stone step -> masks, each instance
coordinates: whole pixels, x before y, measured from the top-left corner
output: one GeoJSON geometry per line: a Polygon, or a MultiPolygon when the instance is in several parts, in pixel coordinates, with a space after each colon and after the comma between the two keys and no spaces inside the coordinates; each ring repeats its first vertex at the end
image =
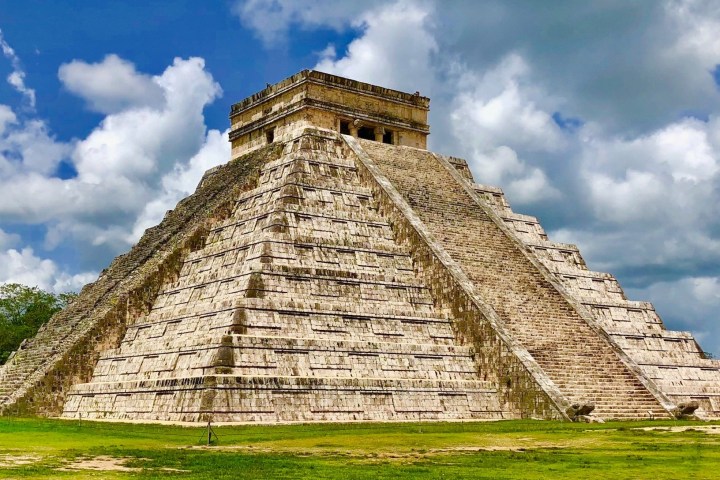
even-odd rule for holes
{"type": "Polygon", "coordinates": [[[184,377],[156,380],[134,380],[122,382],[103,382],[79,384],[73,387],[72,395],[88,395],[108,393],[149,392],[163,392],[173,388],[180,390],[192,390],[206,386],[218,389],[315,391],[334,390],[338,391],[399,392],[429,392],[444,393],[448,395],[474,393],[493,393],[497,391],[492,383],[480,380],[454,381],[427,379],[410,379],[400,378],[388,379],[340,377],[258,376],[242,376],[217,374],[210,377],[184,377]]]}
{"type": "MultiPolygon", "coordinates": [[[[540,366],[561,391],[570,397],[585,392],[584,387],[572,383],[573,378],[580,376],[603,385],[607,392],[613,392],[610,401],[617,407],[647,405],[641,398],[649,392],[638,382],[627,379],[632,373],[620,360],[609,343],[598,335],[524,252],[525,246],[507,228],[504,222],[487,211],[450,172],[439,158],[428,152],[390,147],[374,142],[359,140],[360,145],[413,209],[433,237],[469,277],[483,301],[491,306],[509,331],[535,358],[540,366]]],[[[655,401],[655,408],[663,408],[655,401]]]]}
{"type": "Polygon", "coordinates": [[[145,418],[165,414],[197,418],[209,398],[204,392],[211,386],[216,403],[224,400],[241,407],[223,406],[229,418],[279,421],[290,415],[302,420],[350,419],[352,408],[364,419],[497,418],[502,415],[495,384],[479,380],[470,348],[456,344],[452,325],[445,312],[436,306],[425,284],[418,280],[407,246],[397,243],[387,218],[376,207],[371,188],[359,180],[357,169],[342,169],[336,176],[351,184],[316,179],[315,166],[267,166],[274,171],[262,174],[258,191],[243,194],[230,218],[212,227],[205,245],[189,256],[178,280],[158,297],[151,312],[129,327],[119,349],[107,352],[96,367],[92,382],[75,388],[66,406],[66,417],[78,412],[124,419],[131,412],[145,418]],[[227,332],[235,332],[229,345],[227,332]]]}
{"type": "MultiPolygon", "coordinates": [[[[251,350],[260,350],[332,352],[345,353],[361,352],[371,354],[386,354],[422,357],[472,357],[471,347],[456,345],[440,345],[432,343],[405,343],[359,340],[343,338],[290,337],[276,336],[272,337],[253,335],[232,334],[222,336],[232,340],[231,349],[240,351],[251,350]]],[[[100,359],[110,359],[133,354],[122,348],[105,350],[100,359]]],[[[141,355],[155,355],[167,353],[178,353],[189,349],[187,348],[168,350],[158,349],[145,352],[141,355]]],[[[211,344],[204,345],[205,348],[216,348],[221,345],[221,337],[215,336],[211,344]]]]}

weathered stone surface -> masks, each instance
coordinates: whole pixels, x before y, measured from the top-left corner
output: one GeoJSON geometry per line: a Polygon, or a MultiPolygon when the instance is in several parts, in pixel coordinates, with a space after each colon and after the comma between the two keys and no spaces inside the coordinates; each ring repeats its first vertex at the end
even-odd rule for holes
{"type": "Polygon", "coordinates": [[[0,374],[0,411],[7,413],[33,413],[53,415],[62,412],[68,390],[76,383],[89,380],[101,353],[117,346],[124,336],[127,325],[149,308],[163,283],[175,278],[185,256],[205,242],[208,224],[227,215],[228,204],[238,193],[254,185],[262,163],[277,157],[279,153],[277,145],[273,145],[206,173],[195,194],[181,201],[174,210],[168,213],[160,225],[147,230],[139,242],[130,252],[115,259],[97,281],[84,287],[78,298],[68,308],[57,314],[9,360],[0,374]]]}
{"type": "Polygon", "coordinates": [[[695,401],[690,402],[678,404],[677,408],[674,409],[672,413],[674,414],[677,419],[696,419],[695,412],[700,406],[699,402],[695,401]]]}
{"type": "Polygon", "coordinates": [[[595,410],[595,405],[591,403],[582,404],[578,403],[574,403],[569,407],[566,410],[567,415],[572,419],[576,421],[583,421],[595,410]]]}
{"type": "Polygon", "coordinates": [[[360,144],[404,197],[434,237],[467,274],[484,302],[494,311],[513,338],[523,345],[553,382],[572,402],[593,402],[596,406],[596,414],[605,418],[635,418],[647,416],[647,410],[666,415],[666,409],[647,388],[633,370],[620,358],[610,342],[598,331],[555,283],[526,254],[520,241],[510,233],[503,223],[471,189],[467,180],[454,173],[452,164],[429,152],[409,148],[388,146],[375,142],[361,140],[360,144]]]}
{"type": "Polygon", "coordinates": [[[408,246],[398,242],[369,185],[358,174],[358,168],[340,136],[309,130],[285,145],[282,156],[263,165],[257,187],[239,196],[229,217],[210,225],[205,245],[186,256],[177,278],[163,285],[149,313],[133,321],[119,347],[105,352],[99,359],[91,382],[77,385],[70,393],[63,415],[69,417],[193,421],[211,418],[216,421],[318,421],[504,418],[518,416],[520,409],[500,404],[495,371],[490,370],[480,378],[471,348],[457,343],[448,311],[435,306],[431,294],[413,266],[408,246]]]}
{"type": "MultiPolygon", "coordinates": [[[[524,243],[528,252],[532,253],[555,277],[576,300],[586,307],[611,341],[638,365],[642,376],[654,383],[659,390],[676,404],[696,402],[699,406],[696,413],[700,418],[720,418],[720,361],[706,358],[690,332],[668,331],[650,303],[628,300],[616,279],[610,274],[589,271],[576,246],[550,242],[537,219],[512,213],[500,188],[474,184],[474,188],[524,243]]],[[[461,167],[460,173],[467,171],[461,167]]]]}
{"type": "Polygon", "coordinates": [[[233,159],[264,145],[269,141],[286,141],[295,136],[298,128],[312,127],[328,129],[392,144],[426,148],[426,138],[429,132],[427,121],[430,100],[417,94],[410,94],[325,73],[311,70],[304,70],[233,105],[230,112],[231,126],[230,137],[233,159]]]}
{"type": "Polygon", "coordinates": [[[57,315],[0,370],[0,407],[5,413],[24,412],[96,419],[247,422],[492,419],[532,417],[590,421],[720,414],[720,363],[705,359],[689,333],[667,331],[649,303],[628,301],[612,275],[589,271],[576,246],[551,242],[535,218],[513,212],[499,188],[476,185],[465,161],[402,145],[425,145],[428,99],[307,70],[238,104],[231,109],[234,160],[207,173],[195,194],[182,202],[80,294],[71,307],[57,315]]]}

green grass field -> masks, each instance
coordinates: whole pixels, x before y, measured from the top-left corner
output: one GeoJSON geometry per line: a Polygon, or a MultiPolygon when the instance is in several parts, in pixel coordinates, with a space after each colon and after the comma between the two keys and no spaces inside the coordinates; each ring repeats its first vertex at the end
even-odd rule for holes
{"type": "Polygon", "coordinates": [[[584,478],[631,479],[720,479],[720,423],[702,423],[661,421],[629,423],[585,424],[533,421],[510,421],[482,423],[342,424],[321,424],[277,426],[216,427],[218,441],[208,448],[204,429],[172,426],[4,418],[0,420],[0,478],[159,478],[171,476],[182,478],[311,478],[386,479],[425,478],[440,479],[479,478],[508,479],[584,478]]]}

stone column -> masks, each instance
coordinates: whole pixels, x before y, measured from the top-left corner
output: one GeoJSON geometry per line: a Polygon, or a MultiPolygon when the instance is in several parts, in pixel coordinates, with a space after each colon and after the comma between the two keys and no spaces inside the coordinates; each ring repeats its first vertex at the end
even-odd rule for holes
{"type": "Polygon", "coordinates": [[[360,128],[361,124],[360,120],[356,119],[354,121],[350,123],[349,127],[351,135],[356,138],[358,137],[358,129],[360,128]]]}
{"type": "Polygon", "coordinates": [[[375,141],[379,142],[383,142],[383,137],[385,133],[385,129],[382,127],[376,127],[374,130],[375,137],[375,141]]]}

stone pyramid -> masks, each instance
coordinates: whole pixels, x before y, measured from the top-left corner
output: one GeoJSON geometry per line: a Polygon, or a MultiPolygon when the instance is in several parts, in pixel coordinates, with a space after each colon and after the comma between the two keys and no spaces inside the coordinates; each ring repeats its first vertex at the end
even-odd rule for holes
{"type": "Polygon", "coordinates": [[[0,408],[6,413],[34,413],[75,418],[191,422],[392,421],[527,418],[577,419],[582,415],[606,419],[638,419],[695,413],[703,418],[720,417],[720,362],[705,358],[690,333],[667,331],[649,303],[628,301],[613,276],[588,270],[575,246],[550,242],[535,218],[512,212],[498,188],[475,184],[465,161],[425,151],[429,99],[314,71],[303,71],[231,107],[232,161],[207,172],[194,194],[182,201],[127,254],[117,258],[94,283],[85,287],[76,301],[21,347],[0,371],[0,408]]]}

